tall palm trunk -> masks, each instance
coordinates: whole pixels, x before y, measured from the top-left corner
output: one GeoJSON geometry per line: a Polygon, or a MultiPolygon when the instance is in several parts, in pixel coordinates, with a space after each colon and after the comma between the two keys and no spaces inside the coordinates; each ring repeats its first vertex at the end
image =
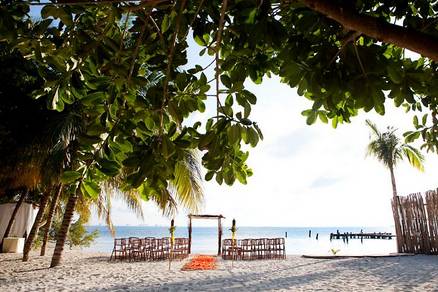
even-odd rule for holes
{"type": "Polygon", "coordinates": [[[32,247],[33,242],[38,232],[40,225],[41,220],[43,216],[46,206],[52,190],[50,186],[46,191],[41,199],[39,210],[35,219],[34,223],[26,241],[24,246],[23,255],[23,261],[28,261],[29,255],[29,253],[32,247]]]}
{"type": "Polygon", "coordinates": [[[57,234],[57,240],[50,267],[57,267],[60,263],[65,243],[71,222],[74,212],[76,203],[78,198],[80,194],[80,190],[81,184],[79,184],[77,188],[76,194],[70,196],[66,206],[66,210],[65,210],[63,219],[61,227],[57,234]]]}
{"type": "Polygon", "coordinates": [[[15,218],[27,194],[27,192],[23,193],[22,193],[17,203],[16,204],[14,209],[12,213],[3,237],[1,242],[0,246],[1,250],[3,246],[3,242],[4,238],[8,237],[11,229],[15,220],[15,218]]]}
{"type": "Polygon", "coordinates": [[[41,248],[40,256],[44,256],[46,251],[47,242],[48,242],[49,233],[52,223],[53,218],[57,204],[58,204],[59,198],[61,194],[63,185],[59,184],[55,194],[52,198],[50,205],[49,211],[47,215],[47,224],[46,222],[44,233],[43,240],[41,248]]]}
{"type": "Polygon", "coordinates": [[[393,198],[395,199],[397,196],[397,192],[395,179],[393,167],[391,165],[389,168],[391,176],[392,187],[393,191],[393,198]]]}
{"type": "Polygon", "coordinates": [[[402,234],[400,227],[399,207],[400,202],[397,193],[396,185],[393,167],[392,168],[392,164],[389,168],[390,169],[392,186],[393,192],[393,203],[391,204],[396,204],[392,206],[394,207],[395,205],[395,209],[393,209],[393,215],[395,225],[397,248],[398,253],[402,253],[402,239],[399,237],[403,235],[402,234]]]}

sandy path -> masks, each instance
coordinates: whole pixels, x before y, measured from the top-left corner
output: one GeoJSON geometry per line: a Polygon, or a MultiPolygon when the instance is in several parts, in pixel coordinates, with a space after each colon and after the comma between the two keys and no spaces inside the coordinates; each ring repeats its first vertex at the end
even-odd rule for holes
{"type": "Polygon", "coordinates": [[[108,262],[108,254],[100,253],[85,253],[78,251],[66,251],[62,267],[48,269],[51,251],[47,257],[32,256],[30,262],[24,264],[18,255],[10,254],[0,254],[0,291],[95,291],[118,290],[142,291],[146,290],[183,291],[215,291],[292,290],[351,291],[438,291],[438,256],[415,256],[387,258],[338,259],[334,260],[306,259],[296,256],[288,256],[287,260],[275,260],[243,262],[235,262],[233,269],[230,261],[219,261],[219,269],[214,271],[180,271],[181,266],[187,261],[173,262],[171,271],[168,270],[168,262],[108,262]]]}

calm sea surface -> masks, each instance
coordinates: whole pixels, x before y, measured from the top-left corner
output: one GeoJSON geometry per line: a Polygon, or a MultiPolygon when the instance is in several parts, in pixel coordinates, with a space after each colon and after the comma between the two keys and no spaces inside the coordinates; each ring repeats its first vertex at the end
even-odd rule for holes
{"type": "MultiPolygon", "coordinates": [[[[252,238],[265,238],[284,237],[287,231],[286,246],[286,253],[295,255],[308,254],[330,254],[330,249],[335,248],[340,250],[339,254],[361,254],[384,253],[396,252],[396,242],[395,238],[391,240],[373,239],[364,239],[362,243],[360,239],[350,239],[347,245],[343,240],[334,240],[330,241],[329,235],[339,230],[341,233],[346,232],[360,232],[362,228],[364,232],[390,232],[394,234],[394,227],[379,227],[371,228],[349,227],[299,228],[301,227],[239,227],[237,233],[237,239],[252,238]],[[309,230],[313,231],[311,237],[308,236],[309,230]],[[317,240],[315,239],[317,233],[319,235],[317,240]]],[[[192,253],[201,253],[212,254],[216,253],[218,244],[216,227],[193,227],[192,236],[192,253]]],[[[155,237],[169,237],[169,232],[168,227],[130,226],[116,226],[116,237],[129,237],[131,236],[142,237],[150,236],[155,237]]],[[[100,234],[92,246],[83,250],[105,252],[111,253],[113,246],[113,238],[107,228],[103,226],[87,226],[88,231],[99,230],[100,234]]],[[[175,237],[188,237],[188,231],[186,227],[176,227],[175,237]]],[[[222,238],[231,238],[231,232],[224,226],[222,238]]]]}

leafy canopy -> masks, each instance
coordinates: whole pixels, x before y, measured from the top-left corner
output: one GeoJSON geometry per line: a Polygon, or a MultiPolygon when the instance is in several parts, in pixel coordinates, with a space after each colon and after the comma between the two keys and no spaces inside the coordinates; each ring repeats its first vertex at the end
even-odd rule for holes
{"type": "MultiPolygon", "coordinates": [[[[396,106],[403,106],[407,111],[426,112],[421,119],[414,118],[415,130],[405,134],[407,142],[413,141],[421,136],[427,149],[433,151],[438,150],[436,110],[438,90],[437,64],[427,58],[409,59],[403,49],[345,28],[340,24],[314,10],[303,1],[288,2],[240,0],[208,1],[183,0],[174,2],[168,1],[122,2],[75,5],[43,5],[41,12],[42,21],[33,22],[29,16],[29,1],[12,1],[1,7],[0,40],[15,48],[38,65],[43,84],[34,96],[47,102],[50,108],[62,112],[72,107],[80,108],[84,130],[77,139],[75,163],[64,174],[64,183],[79,185],[83,193],[95,198],[99,191],[99,183],[125,172],[124,188],[139,190],[145,198],[152,196],[164,196],[169,182],[176,179],[175,171],[188,149],[203,150],[202,164],[207,170],[205,179],[232,184],[237,179],[243,184],[252,173],[246,164],[248,153],[242,150],[242,143],[256,146],[263,136],[256,123],[251,120],[251,107],[257,103],[257,97],[243,87],[246,79],[260,84],[265,76],[279,75],[282,81],[297,89],[299,94],[314,102],[312,108],[302,112],[310,125],[318,119],[335,127],[340,123],[348,122],[362,110],[385,114],[384,102],[388,98],[393,99],[396,106]],[[189,33],[202,48],[200,56],[215,57],[215,78],[208,80],[204,68],[198,65],[186,70],[189,33]],[[212,90],[217,101],[217,114],[204,124],[199,121],[189,122],[187,118],[193,113],[204,111],[212,90]]],[[[416,1],[408,4],[403,1],[357,1],[350,2],[350,9],[361,15],[367,15],[388,23],[394,21],[414,32],[422,32],[434,39],[438,34],[436,18],[437,4],[429,1],[416,1]]]]}

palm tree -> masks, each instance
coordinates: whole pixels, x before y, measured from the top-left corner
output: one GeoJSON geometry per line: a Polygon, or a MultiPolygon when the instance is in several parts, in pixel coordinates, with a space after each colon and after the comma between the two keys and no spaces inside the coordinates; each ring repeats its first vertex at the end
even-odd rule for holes
{"type": "Polygon", "coordinates": [[[44,227],[43,236],[43,241],[41,247],[40,256],[44,256],[46,251],[46,248],[49,237],[49,232],[51,228],[55,212],[59,201],[59,196],[60,198],[62,191],[63,187],[62,183],[57,186],[57,189],[51,199],[50,206],[47,215],[46,219],[46,223],[44,227]]]}
{"type": "MultiPolygon", "coordinates": [[[[96,201],[88,201],[82,196],[79,185],[76,193],[69,196],[64,214],[62,223],[57,235],[57,240],[50,267],[58,266],[61,260],[68,230],[75,211],[86,217],[89,216],[90,203],[94,203],[97,207],[98,215],[105,219],[108,227],[113,231],[110,218],[111,202],[111,197],[118,196],[122,198],[131,209],[140,216],[143,216],[140,203],[141,196],[137,189],[121,190],[126,173],[123,173],[101,185],[101,192],[96,201]]],[[[179,204],[189,210],[195,212],[199,210],[203,201],[202,176],[199,159],[194,150],[186,150],[182,160],[177,162],[175,166],[173,178],[169,183],[170,187],[164,190],[160,193],[151,193],[150,199],[156,203],[163,213],[170,217],[177,211],[177,205],[179,204]]]]}
{"type": "Polygon", "coordinates": [[[27,261],[28,260],[30,251],[32,247],[33,242],[38,233],[40,227],[40,223],[45,211],[46,205],[49,199],[52,190],[51,188],[47,188],[41,198],[38,212],[35,218],[34,223],[28,236],[25,242],[24,248],[23,251],[23,256],[22,261],[27,261]]]}
{"type": "Polygon", "coordinates": [[[398,162],[406,158],[411,165],[420,171],[424,171],[424,167],[423,164],[424,158],[420,151],[412,146],[401,142],[399,138],[395,135],[396,130],[392,127],[388,127],[386,132],[381,132],[377,129],[376,125],[369,120],[366,120],[366,124],[370,128],[371,132],[370,136],[371,140],[367,147],[367,156],[374,156],[388,168],[390,172],[393,192],[393,197],[397,198],[397,191],[394,173],[394,169],[398,162]]]}
{"type": "MultiPolygon", "coordinates": [[[[2,70],[0,75],[9,87],[1,91],[4,102],[0,103],[0,118],[3,122],[0,126],[0,160],[2,167],[0,171],[0,191],[6,188],[32,190],[38,188],[46,194],[41,203],[42,208],[37,219],[34,224],[32,235],[28,239],[24,260],[27,260],[30,248],[39,228],[45,205],[51,200],[49,217],[53,216],[62,188],[58,186],[58,190],[49,194],[48,190],[56,188],[59,184],[59,179],[64,169],[69,169],[76,154],[75,145],[78,136],[83,130],[81,109],[72,104],[67,106],[63,112],[48,111],[44,100],[34,100],[31,96],[34,89],[41,86],[42,80],[37,78],[35,65],[28,62],[18,53],[6,47],[0,47],[0,63],[5,68],[12,68],[19,73],[2,70]],[[10,79],[14,76],[20,76],[21,79],[10,79]]],[[[191,210],[197,210],[202,202],[201,175],[197,158],[193,151],[186,151],[185,158],[177,162],[175,166],[173,179],[169,181],[169,188],[164,190],[160,193],[151,194],[151,200],[156,202],[165,214],[175,213],[178,203],[191,210]]],[[[75,211],[83,211],[91,205],[85,204],[80,191],[68,198],[66,205],[63,223],[58,233],[59,244],[57,243],[56,257],[60,257],[71,220],[75,211]]],[[[140,205],[140,197],[136,189],[129,192],[117,192],[135,211],[140,205]]],[[[104,217],[110,227],[111,225],[109,218],[111,204],[109,199],[102,199],[96,202],[98,213],[104,217]]],[[[50,218],[45,231],[50,228],[51,220],[50,218]]],[[[54,263],[60,263],[57,258],[54,263]]],[[[160,79],[154,77],[155,82],[160,79]]]]}

